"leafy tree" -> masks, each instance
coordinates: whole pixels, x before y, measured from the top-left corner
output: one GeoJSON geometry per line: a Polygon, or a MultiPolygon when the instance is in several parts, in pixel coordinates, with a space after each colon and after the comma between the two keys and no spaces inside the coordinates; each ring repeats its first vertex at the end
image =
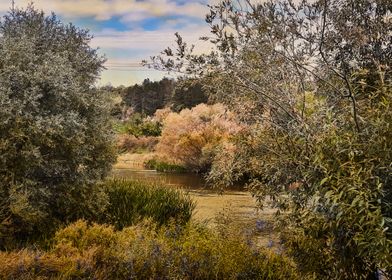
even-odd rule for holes
{"type": "Polygon", "coordinates": [[[111,112],[110,111],[111,116],[118,120],[120,120],[124,117],[123,98],[124,95],[126,90],[125,86],[122,86],[114,87],[110,85],[105,85],[107,86],[100,87],[99,90],[104,92],[101,94],[104,94],[110,96],[112,101],[111,112]]]}
{"type": "Polygon", "coordinates": [[[13,238],[17,240],[37,234],[48,233],[58,224],[99,212],[106,204],[106,196],[94,185],[108,173],[114,158],[109,118],[108,101],[102,91],[96,90],[93,86],[103,66],[104,58],[100,57],[89,45],[91,38],[88,31],[80,29],[71,24],[63,25],[54,14],[46,16],[31,5],[24,9],[12,9],[0,23],[0,213],[0,247],[6,246],[7,238],[13,238]]]}
{"type": "Polygon", "coordinates": [[[272,198],[273,205],[279,208],[287,248],[305,274],[315,275],[320,278],[345,279],[375,279],[377,271],[390,276],[392,269],[392,208],[391,129],[392,79],[391,75],[392,47],[391,0],[343,0],[293,1],[289,0],[267,1],[259,4],[246,0],[225,0],[213,5],[206,19],[211,28],[212,36],[206,39],[215,44],[215,51],[206,55],[194,55],[191,48],[177,35],[178,50],[165,49],[163,56],[153,57],[149,66],[202,77],[213,96],[230,106],[249,127],[243,138],[238,141],[235,152],[229,151],[230,161],[222,159],[213,164],[211,179],[228,183],[244,174],[251,178],[249,186],[260,200],[268,196],[272,198]]]}
{"type": "Polygon", "coordinates": [[[208,97],[206,93],[203,89],[202,83],[196,79],[187,79],[178,81],[174,90],[173,95],[171,98],[171,107],[173,111],[178,112],[184,109],[189,109],[197,105],[208,102],[208,97]]]}

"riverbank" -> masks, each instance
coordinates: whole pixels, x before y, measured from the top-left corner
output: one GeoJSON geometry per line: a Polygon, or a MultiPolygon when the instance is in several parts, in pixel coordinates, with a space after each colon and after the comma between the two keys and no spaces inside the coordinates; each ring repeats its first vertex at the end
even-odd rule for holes
{"type": "Polygon", "coordinates": [[[152,158],[155,155],[152,153],[120,153],[117,158],[117,162],[113,165],[113,169],[129,169],[144,170],[144,162],[152,158]]]}
{"type": "Polygon", "coordinates": [[[196,203],[196,207],[193,219],[196,221],[205,223],[212,228],[224,220],[224,222],[234,223],[240,229],[248,229],[251,231],[256,231],[261,245],[266,245],[277,242],[277,238],[273,232],[274,210],[270,208],[266,207],[262,210],[258,209],[256,199],[252,197],[250,193],[245,191],[226,190],[222,193],[207,188],[204,181],[199,175],[186,173],[182,174],[164,173],[144,169],[143,162],[151,158],[154,154],[133,154],[127,153],[119,155],[111,176],[115,178],[135,179],[150,182],[161,182],[166,185],[174,187],[179,187],[187,191],[192,198],[196,203]]]}

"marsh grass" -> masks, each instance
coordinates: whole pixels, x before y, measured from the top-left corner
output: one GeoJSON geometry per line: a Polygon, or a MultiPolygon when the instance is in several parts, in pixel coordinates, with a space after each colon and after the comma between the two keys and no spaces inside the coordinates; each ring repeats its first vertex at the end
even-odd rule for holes
{"type": "Polygon", "coordinates": [[[153,169],[159,172],[178,173],[184,173],[188,171],[184,166],[176,164],[169,163],[164,161],[160,161],[155,159],[150,159],[144,163],[144,166],[149,169],[153,169]]]}
{"type": "Polygon", "coordinates": [[[134,224],[140,220],[146,218],[150,218],[159,225],[167,224],[170,220],[174,220],[179,224],[184,224],[189,221],[195,208],[195,204],[191,198],[182,190],[156,183],[148,183],[139,181],[112,179],[114,180],[107,180],[104,187],[109,199],[109,205],[104,216],[98,221],[116,226],[115,228],[120,229],[134,224]]]}

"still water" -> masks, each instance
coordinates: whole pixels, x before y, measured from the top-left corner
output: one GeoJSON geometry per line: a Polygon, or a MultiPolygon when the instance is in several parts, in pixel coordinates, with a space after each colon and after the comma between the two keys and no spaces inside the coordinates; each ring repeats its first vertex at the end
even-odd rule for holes
{"type": "MultiPolygon", "coordinates": [[[[123,169],[113,169],[111,177],[115,178],[119,178],[137,180],[149,182],[154,182],[163,183],[166,185],[178,187],[189,190],[207,190],[215,192],[219,192],[220,189],[214,189],[212,185],[207,184],[204,178],[200,175],[192,173],[168,173],[158,172],[154,170],[138,169],[133,169],[125,168],[123,169]]],[[[243,185],[236,185],[225,188],[225,191],[237,191],[244,190],[243,185]]]]}
{"type": "Polygon", "coordinates": [[[166,173],[158,172],[154,170],[118,169],[114,169],[112,172],[112,176],[115,178],[120,178],[137,180],[151,182],[158,182],[187,189],[206,189],[207,185],[205,181],[202,176],[196,174],[190,173],[166,173]]]}

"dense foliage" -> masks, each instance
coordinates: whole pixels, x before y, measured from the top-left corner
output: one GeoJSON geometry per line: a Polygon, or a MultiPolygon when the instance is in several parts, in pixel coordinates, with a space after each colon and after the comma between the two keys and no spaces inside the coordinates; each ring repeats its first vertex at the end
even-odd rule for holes
{"type": "MultiPolygon", "coordinates": [[[[155,82],[146,79],[141,85],[137,84],[120,90],[120,94],[122,98],[123,110],[123,118],[127,118],[127,114],[137,113],[150,116],[154,114],[156,111],[165,107],[169,107],[174,111],[178,112],[186,108],[191,108],[199,104],[208,102],[208,97],[202,85],[198,79],[182,79],[174,80],[163,78],[162,80],[155,82]]],[[[114,93],[115,89],[112,90],[114,93]]]]}
{"type": "Polygon", "coordinates": [[[196,172],[203,172],[208,171],[216,153],[217,149],[242,129],[236,122],[235,117],[221,104],[210,105],[200,104],[191,109],[185,109],[178,113],[173,112],[168,114],[163,121],[163,125],[162,134],[156,149],[157,154],[164,159],[184,166],[189,170],[196,172]]]}
{"type": "Polygon", "coordinates": [[[212,36],[206,39],[215,45],[216,51],[207,55],[195,55],[177,34],[178,51],[165,50],[166,57],[154,57],[150,66],[161,69],[172,70],[200,76],[213,97],[228,105],[248,127],[241,139],[236,139],[235,146],[224,149],[213,165],[210,178],[218,182],[229,183],[241,177],[250,178],[249,186],[261,201],[267,197],[272,198],[273,205],[279,208],[283,236],[288,250],[297,261],[302,272],[321,278],[344,279],[365,279],[376,277],[377,273],[391,276],[392,270],[392,218],[391,120],[392,2],[387,0],[344,0],[292,1],[288,0],[268,1],[257,4],[251,1],[225,0],[213,5],[206,19],[211,28],[212,36]]]}
{"type": "Polygon", "coordinates": [[[203,88],[203,84],[197,79],[186,79],[177,81],[176,86],[174,89],[173,94],[170,101],[170,107],[173,111],[178,112],[184,109],[190,109],[200,104],[204,103],[204,104],[208,103],[208,96],[203,88]]]}
{"type": "Polygon", "coordinates": [[[116,123],[114,127],[116,132],[119,134],[127,134],[132,135],[136,137],[147,136],[160,136],[161,132],[161,123],[150,118],[147,118],[142,115],[138,113],[134,113],[125,120],[116,123]]]}
{"type": "Polygon", "coordinates": [[[194,224],[189,224],[182,228],[175,225],[157,228],[155,224],[146,222],[116,232],[113,227],[95,224],[90,226],[85,221],[79,221],[56,233],[53,249],[47,252],[32,250],[25,250],[18,252],[0,252],[0,278],[5,279],[175,279],[300,279],[295,271],[294,265],[284,256],[253,247],[248,242],[245,238],[239,235],[223,235],[194,224]]]}
{"type": "Polygon", "coordinates": [[[14,238],[22,238],[25,234],[38,233],[42,230],[49,231],[56,224],[100,212],[106,204],[106,197],[94,184],[108,173],[114,160],[112,144],[112,137],[106,98],[100,91],[95,90],[93,86],[103,66],[104,59],[97,54],[96,50],[89,47],[91,37],[87,31],[79,29],[71,24],[63,25],[54,14],[47,16],[30,6],[26,10],[13,9],[0,21],[0,211],[0,247],[5,246],[7,237],[14,238]]]}

